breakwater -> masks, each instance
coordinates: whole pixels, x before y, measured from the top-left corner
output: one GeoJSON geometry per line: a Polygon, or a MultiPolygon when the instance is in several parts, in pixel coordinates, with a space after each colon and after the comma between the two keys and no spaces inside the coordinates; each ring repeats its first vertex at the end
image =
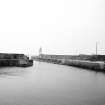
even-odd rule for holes
{"type": "Polygon", "coordinates": [[[24,67],[32,66],[33,64],[33,60],[30,60],[26,55],[22,54],[10,54],[4,53],[0,53],[0,67],[11,66],[24,67]]]}
{"type": "Polygon", "coordinates": [[[66,58],[61,58],[56,55],[50,56],[49,54],[48,56],[46,55],[44,56],[43,54],[42,56],[36,57],[35,60],[47,62],[52,63],[64,65],[73,66],[83,68],[92,70],[97,71],[105,72],[105,64],[103,56],[86,56],[85,59],[83,55],[83,57],[80,58],[82,59],[76,59],[76,56],[71,57],[73,56],[70,57],[74,59],[67,58],[65,59],[66,58]],[[97,59],[102,59],[100,61],[97,59]]]}

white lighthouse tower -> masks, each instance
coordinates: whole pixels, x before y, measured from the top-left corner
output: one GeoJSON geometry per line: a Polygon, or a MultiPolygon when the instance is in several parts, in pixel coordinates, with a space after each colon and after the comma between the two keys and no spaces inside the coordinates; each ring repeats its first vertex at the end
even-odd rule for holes
{"type": "Polygon", "coordinates": [[[39,56],[41,59],[42,55],[42,47],[40,47],[39,50],[39,56]]]}

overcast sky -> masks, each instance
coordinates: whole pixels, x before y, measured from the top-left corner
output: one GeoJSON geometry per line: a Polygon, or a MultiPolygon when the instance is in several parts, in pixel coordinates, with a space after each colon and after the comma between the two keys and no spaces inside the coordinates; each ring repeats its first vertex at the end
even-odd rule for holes
{"type": "Polygon", "coordinates": [[[94,54],[95,52],[95,45],[97,41],[98,43],[98,53],[101,54],[105,54],[105,0],[0,0],[0,52],[18,53],[33,54],[38,54],[39,49],[41,45],[43,49],[43,53],[52,54],[94,54]]]}

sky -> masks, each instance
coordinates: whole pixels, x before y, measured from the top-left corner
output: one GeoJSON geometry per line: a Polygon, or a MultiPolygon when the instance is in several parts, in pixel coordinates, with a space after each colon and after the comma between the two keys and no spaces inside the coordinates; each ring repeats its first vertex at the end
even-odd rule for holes
{"type": "Polygon", "coordinates": [[[96,50],[96,41],[98,44],[98,54],[105,54],[105,0],[0,0],[0,53],[21,53],[34,55],[38,54],[38,51],[41,46],[42,48],[43,53],[48,54],[95,54],[96,50]]]}

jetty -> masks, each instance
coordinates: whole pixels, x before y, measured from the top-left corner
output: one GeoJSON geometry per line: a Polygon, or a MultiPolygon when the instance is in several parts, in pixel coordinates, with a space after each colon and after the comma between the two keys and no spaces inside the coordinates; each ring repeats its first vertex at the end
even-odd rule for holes
{"type": "Polygon", "coordinates": [[[7,53],[0,53],[0,67],[12,66],[21,67],[28,67],[33,65],[33,60],[29,59],[30,58],[23,54],[7,53]]]}

